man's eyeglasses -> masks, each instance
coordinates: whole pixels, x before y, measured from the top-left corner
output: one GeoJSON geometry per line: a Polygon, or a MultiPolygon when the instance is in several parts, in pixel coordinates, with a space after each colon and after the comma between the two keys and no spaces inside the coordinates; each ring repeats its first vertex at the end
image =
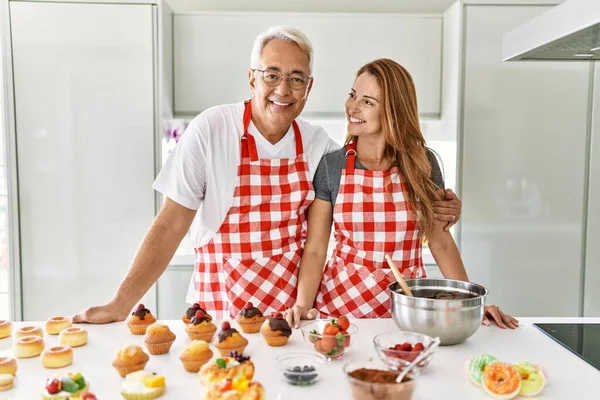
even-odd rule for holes
{"type": "Polygon", "coordinates": [[[311,77],[308,77],[301,73],[296,73],[286,74],[274,69],[258,70],[260,69],[250,69],[253,71],[262,73],[264,83],[269,86],[274,87],[279,85],[284,76],[286,76],[289,86],[293,89],[297,90],[306,88],[307,85],[311,77]]]}

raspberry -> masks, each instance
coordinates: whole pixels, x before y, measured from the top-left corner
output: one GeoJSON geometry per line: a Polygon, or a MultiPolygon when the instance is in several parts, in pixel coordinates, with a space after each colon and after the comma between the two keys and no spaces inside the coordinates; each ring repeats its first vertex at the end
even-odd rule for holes
{"type": "Polygon", "coordinates": [[[223,330],[227,330],[231,329],[230,323],[226,321],[222,323],[221,328],[223,330]]]}

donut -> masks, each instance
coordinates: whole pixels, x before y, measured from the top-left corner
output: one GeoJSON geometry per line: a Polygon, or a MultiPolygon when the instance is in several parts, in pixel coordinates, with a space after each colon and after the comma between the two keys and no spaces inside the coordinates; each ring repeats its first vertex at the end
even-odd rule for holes
{"type": "Polygon", "coordinates": [[[61,368],[67,366],[71,364],[73,360],[73,352],[70,346],[56,346],[45,350],[41,356],[42,365],[46,368],[61,368]]]}
{"type": "Polygon", "coordinates": [[[7,320],[0,320],[0,339],[2,339],[10,336],[12,331],[12,322],[7,320]]]}
{"type": "Polygon", "coordinates": [[[34,357],[40,355],[44,348],[44,342],[42,338],[37,336],[28,336],[20,339],[14,343],[13,351],[16,358],[29,358],[34,357]]]}
{"type": "Polygon", "coordinates": [[[51,335],[57,335],[63,330],[68,328],[72,326],[72,323],[70,319],[65,317],[53,317],[48,319],[46,323],[46,332],[51,335]]]}
{"type": "Polygon", "coordinates": [[[541,393],[545,386],[547,379],[547,375],[541,367],[535,364],[527,362],[520,362],[514,365],[514,366],[521,378],[521,386],[520,395],[526,397],[533,397],[541,393]]]}
{"type": "Polygon", "coordinates": [[[484,369],[482,384],[485,392],[489,395],[494,398],[503,400],[512,399],[519,395],[521,388],[521,377],[514,366],[501,362],[495,362],[487,366],[484,369]]]}
{"type": "Polygon", "coordinates": [[[0,374],[0,391],[4,391],[8,390],[12,388],[14,383],[14,376],[10,374],[0,374]]]}
{"type": "Polygon", "coordinates": [[[16,331],[14,334],[15,339],[19,340],[18,339],[31,336],[37,336],[43,338],[43,332],[41,328],[33,326],[25,326],[16,331]]]}
{"type": "Polygon", "coordinates": [[[88,340],[88,332],[84,328],[76,327],[70,327],[60,332],[59,337],[59,344],[74,347],[78,347],[86,344],[88,340]]]}
{"type": "Polygon", "coordinates": [[[9,357],[0,357],[0,374],[8,374],[15,375],[17,370],[17,362],[15,358],[9,357]]]}
{"type": "Polygon", "coordinates": [[[465,365],[467,375],[472,383],[478,386],[482,385],[483,372],[486,366],[495,362],[496,361],[496,357],[486,354],[484,354],[476,357],[472,357],[468,359],[465,365]]]}

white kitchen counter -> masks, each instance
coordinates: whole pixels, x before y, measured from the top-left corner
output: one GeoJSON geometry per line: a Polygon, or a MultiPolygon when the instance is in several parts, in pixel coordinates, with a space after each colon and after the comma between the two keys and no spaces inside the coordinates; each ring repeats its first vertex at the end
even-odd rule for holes
{"type": "MultiPolygon", "coordinates": [[[[470,356],[488,353],[508,362],[529,361],[542,364],[548,371],[550,376],[549,383],[539,399],[582,400],[600,399],[600,372],[555,342],[531,325],[535,322],[575,322],[600,323],[600,318],[522,318],[520,327],[514,331],[482,326],[480,330],[466,342],[456,346],[439,348],[429,366],[425,368],[417,383],[415,400],[444,399],[491,399],[484,392],[467,381],[464,371],[464,362],[470,356]]],[[[347,360],[377,357],[371,339],[379,333],[397,329],[392,319],[375,320],[353,320],[359,327],[356,340],[342,360],[329,362],[323,369],[319,380],[315,385],[307,387],[295,387],[286,383],[281,373],[275,369],[275,357],[286,352],[309,350],[305,343],[299,330],[295,330],[287,346],[276,348],[267,347],[260,334],[245,335],[250,341],[245,353],[251,356],[256,366],[255,379],[265,386],[268,400],[350,399],[350,391],[342,372],[342,367],[347,360]]],[[[90,381],[92,390],[100,400],[116,400],[120,398],[120,388],[123,380],[110,363],[120,346],[127,344],[140,344],[143,348],[143,336],[132,336],[123,322],[101,326],[85,325],[89,332],[89,341],[87,345],[74,349],[74,361],[71,366],[58,370],[43,369],[40,358],[18,360],[18,370],[14,389],[0,393],[0,399],[38,400],[46,378],[57,371],[79,371],[90,381]]],[[[151,357],[145,369],[166,376],[167,390],[162,399],[203,399],[203,388],[196,374],[185,372],[177,356],[188,339],[182,321],[162,321],[168,324],[177,336],[169,354],[151,357]]],[[[12,338],[0,339],[0,356],[12,355],[12,338]]],[[[57,344],[58,336],[45,336],[46,347],[57,344]]],[[[25,323],[15,323],[16,330],[25,323]]],[[[29,323],[31,324],[43,327],[43,323],[29,323]]],[[[219,353],[213,348],[216,358],[219,353]]]]}

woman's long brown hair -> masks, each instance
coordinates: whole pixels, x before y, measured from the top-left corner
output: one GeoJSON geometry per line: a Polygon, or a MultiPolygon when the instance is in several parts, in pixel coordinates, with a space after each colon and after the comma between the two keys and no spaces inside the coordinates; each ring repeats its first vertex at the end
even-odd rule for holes
{"type": "MultiPolygon", "coordinates": [[[[382,91],[382,129],[386,139],[385,155],[391,162],[391,166],[396,166],[408,182],[410,189],[409,196],[409,203],[413,210],[419,210],[418,218],[422,240],[429,237],[433,229],[434,221],[433,202],[439,198],[439,189],[431,179],[432,168],[427,155],[427,146],[420,128],[416,92],[412,77],[406,69],[391,59],[378,59],[363,66],[357,73],[357,77],[365,73],[372,75],[377,81],[382,91]]],[[[347,135],[346,143],[357,139],[352,135],[347,135]]]]}

